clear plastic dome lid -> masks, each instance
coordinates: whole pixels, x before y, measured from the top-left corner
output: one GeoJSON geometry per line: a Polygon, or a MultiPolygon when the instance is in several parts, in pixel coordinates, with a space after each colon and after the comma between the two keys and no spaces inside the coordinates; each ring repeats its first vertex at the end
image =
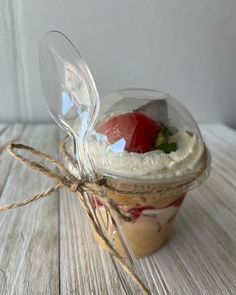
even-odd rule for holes
{"type": "Polygon", "coordinates": [[[71,42],[65,35],[59,32],[49,32],[41,42],[39,56],[41,77],[46,99],[51,113],[56,122],[68,132],[74,142],[75,157],[79,167],[83,167],[87,174],[95,172],[99,174],[128,181],[159,183],[170,183],[178,181],[188,181],[188,179],[199,179],[201,172],[208,171],[209,157],[197,124],[192,116],[183,105],[167,94],[160,91],[144,89],[125,89],[117,91],[105,97],[100,101],[94,80],[85,61],[71,42]]]}
{"type": "Polygon", "coordinates": [[[206,166],[206,157],[204,157],[206,150],[200,131],[196,122],[188,110],[180,103],[169,95],[160,91],[144,89],[123,89],[106,96],[101,101],[101,109],[99,117],[95,126],[88,137],[87,148],[94,165],[99,172],[107,176],[118,178],[128,181],[160,183],[182,181],[195,176],[202,169],[206,166]]]}

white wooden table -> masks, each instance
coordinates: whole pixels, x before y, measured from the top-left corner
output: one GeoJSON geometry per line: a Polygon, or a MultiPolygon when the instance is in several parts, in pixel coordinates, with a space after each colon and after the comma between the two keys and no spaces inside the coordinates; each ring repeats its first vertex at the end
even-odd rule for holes
{"type": "MultiPolygon", "coordinates": [[[[89,223],[84,215],[79,203],[74,197],[69,197],[66,191],[60,193],[22,208],[0,213],[0,294],[6,295],[37,294],[50,294],[115,295],[124,294],[107,254],[98,249],[89,230],[89,223]]],[[[176,220],[168,242],[155,254],[148,258],[142,260],[141,264],[150,288],[154,295],[161,294],[174,294],[178,295],[191,294],[214,294],[232,295],[236,294],[236,132],[223,125],[206,125],[202,127],[203,134],[212,154],[212,170],[211,175],[206,184],[190,193],[184,203],[176,220]]],[[[50,185],[51,181],[35,173],[30,173],[21,164],[14,160],[7,153],[1,153],[0,158],[0,205],[29,196],[43,190],[50,185]]],[[[19,137],[20,142],[39,148],[56,156],[59,137],[59,129],[54,125],[14,125],[0,124],[0,146],[9,140],[19,137]]]]}

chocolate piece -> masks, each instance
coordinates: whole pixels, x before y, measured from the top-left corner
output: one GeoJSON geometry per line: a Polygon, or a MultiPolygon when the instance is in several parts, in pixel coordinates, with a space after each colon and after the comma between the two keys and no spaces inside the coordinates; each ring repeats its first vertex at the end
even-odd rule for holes
{"type": "Polygon", "coordinates": [[[151,101],[144,105],[134,110],[134,112],[143,112],[148,114],[151,118],[157,122],[164,124],[162,125],[167,125],[168,123],[168,112],[166,99],[158,99],[160,100],[155,100],[151,101]]]}

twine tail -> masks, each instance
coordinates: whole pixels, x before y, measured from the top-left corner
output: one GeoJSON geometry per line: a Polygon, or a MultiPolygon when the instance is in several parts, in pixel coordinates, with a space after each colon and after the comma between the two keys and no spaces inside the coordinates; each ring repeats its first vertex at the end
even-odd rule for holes
{"type": "Polygon", "coordinates": [[[0,206],[0,212],[2,211],[6,211],[12,209],[24,206],[35,201],[48,196],[54,192],[62,188],[63,187],[62,184],[57,184],[50,187],[45,191],[41,193],[37,194],[32,197],[10,204],[2,206],[0,206]]]}
{"type": "Polygon", "coordinates": [[[62,163],[46,153],[40,151],[29,146],[18,143],[10,143],[7,148],[9,153],[16,159],[29,168],[29,169],[40,172],[43,175],[53,179],[57,181],[57,183],[60,183],[72,191],[74,191],[81,184],[75,176],[70,173],[62,163]],[[57,167],[57,171],[49,168],[42,164],[35,161],[32,161],[22,156],[15,151],[15,149],[24,150],[28,151],[32,154],[44,160],[46,160],[50,163],[53,164],[56,169],[57,167]]]}
{"type": "Polygon", "coordinates": [[[150,290],[147,288],[139,277],[131,268],[125,261],[123,258],[116,255],[112,256],[115,258],[122,267],[133,280],[137,285],[144,295],[152,295],[150,290]]]}
{"type": "Polygon", "coordinates": [[[69,172],[63,164],[49,155],[31,147],[18,143],[10,143],[7,148],[9,153],[16,159],[28,167],[29,169],[37,171],[41,174],[53,179],[58,183],[52,186],[45,191],[25,200],[6,205],[0,207],[0,211],[4,211],[26,205],[37,200],[48,196],[52,193],[64,187],[66,187],[78,197],[80,201],[91,221],[94,229],[99,236],[104,242],[107,250],[119,263],[126,272],[132,279],[143,293],[145,295],[151,295],[151,292],[146,287],[138,276],[125,261],[123,257],[112,247],[109,240],[104,235],[102,229],[98,226],[88,205],[83,197],[84,191],[88,191],[92,193],[97,193],[105,198],[106,201],[109,206],[118,213],[121,218],[127,221],[130,221],[130,217],[123,214],[115,203],[107,195],[104,191],[107,189],[103,182],[96,181],[91,185],[89,185],[89,180],[87,179],[78,180],[74,175],[69,172]],[[40,163],[27,159],[16,152],[15,149],[25,150],[36,156],[53,164],[57,169],[57,171],[49,168],[40,163]]]}
{"type": "Polygon", "coordinates": [[[69,136],[68,134],[64,139],[64,141],[63,139],[59,145],[59,149],[60,151],[64,156],[66,161],[70,162],[70,163],[75,169],[77,166],[77,164],[73,157],[68,151],[66,147],[66,141],[69,136]]]}
{"type": "Polygon", "coordinates": [[[92,221],[92,225],[95,231],[98,235],[103,241],[104,242],[105,250],[112,255],[112,257],[116,259],[117,261],[128,275],[130,275],[130,276],[136,285],[137,285],[144,295],[152,295],[149,289],[147,288],[139,277],[131,268],[125,261],[125,260],[114,248],[106,238],[94,219],[87,204],[83,198],[83,191],[81,190],[82,191],[77,191],[75,194],[76,196],[80,201],[85,210],[89,216],[91,221],[92,221]]]}

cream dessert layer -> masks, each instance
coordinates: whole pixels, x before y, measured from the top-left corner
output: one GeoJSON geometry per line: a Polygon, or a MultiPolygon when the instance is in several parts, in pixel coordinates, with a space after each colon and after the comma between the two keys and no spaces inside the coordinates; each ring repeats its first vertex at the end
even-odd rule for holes
{"type": "Polygon", "coordinates": [[[135,153],[124,151],[122,149],[122,142],[111,145],[107,142],[105,136],[99,135],[98,134],[93,136],[89,143],[89,149],[90,155],[97,169],[103,173],[136,179],[162,179],[162,180],[166,179],[170,180],[170,178],[183,177],[190,174],[197,169],[204,150],[204,146],[201,140],[194,135],[186,131],[180,131],[170,138],[177,143],[177,150],[167,154],[160,150],[155,150],[145,153],[135,153]]]}

